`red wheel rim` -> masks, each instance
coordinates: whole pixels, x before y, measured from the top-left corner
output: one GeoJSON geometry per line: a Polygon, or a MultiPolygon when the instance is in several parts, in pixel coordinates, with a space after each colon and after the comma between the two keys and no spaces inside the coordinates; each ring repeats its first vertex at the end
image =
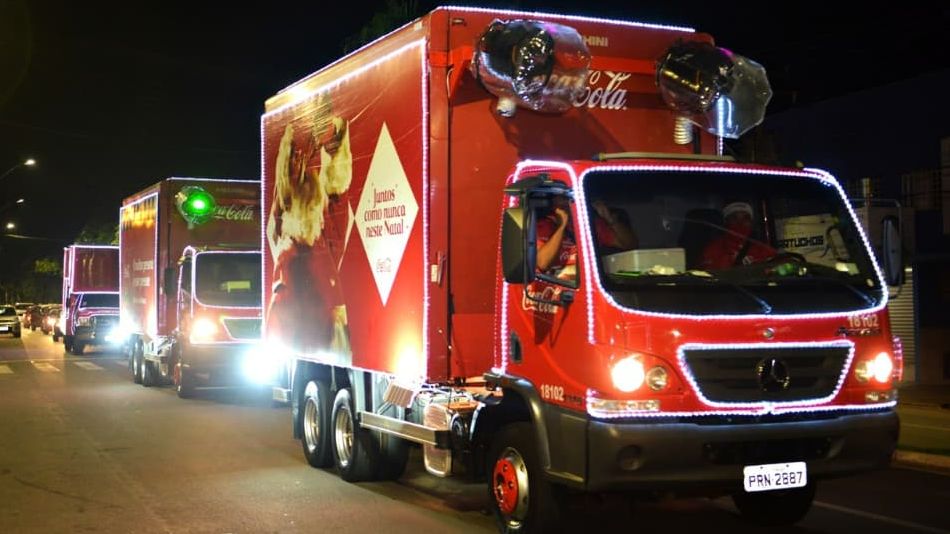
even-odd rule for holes
{"type": "Polygon", "coordinates": [[[518,501],[518,482],[514,464],[506,457],[502,457],[497,460],[493,472],[493,485],[495,498],[499,508],[504,514],[509,515],[513,514],[517,507],[518,501]]]}

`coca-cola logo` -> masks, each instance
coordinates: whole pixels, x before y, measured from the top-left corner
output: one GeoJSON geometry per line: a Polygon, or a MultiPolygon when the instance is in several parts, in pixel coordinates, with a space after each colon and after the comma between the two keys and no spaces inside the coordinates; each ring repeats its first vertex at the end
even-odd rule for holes
{"type": "Polygon", "coordinates": [[[214,218],[220,220],[244,222],[254,222],[258,206],[235,204],[218,204],[215,208],[214,218]]]}
{"type": "Polygon", "coordinates": [[[572,104],[576,107],[586,107],[590,109],[596,108],[614,110],[626,109],[628,90],[621,88],[624,81],[631,77],[633,73],[594,70],[588,74],[587,86],[576,95],[572,104]]]}

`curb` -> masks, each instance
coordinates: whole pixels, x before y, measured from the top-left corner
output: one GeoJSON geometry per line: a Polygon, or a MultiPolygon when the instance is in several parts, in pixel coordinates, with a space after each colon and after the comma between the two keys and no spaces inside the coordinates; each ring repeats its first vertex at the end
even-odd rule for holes
{"type": "Polygon", "coordinates": [[[909,451],[896,450],[894,454],[893,461],[899,463],[915,466],[919,466],[942,469],[950,471],[950,456],[909,451]]]}

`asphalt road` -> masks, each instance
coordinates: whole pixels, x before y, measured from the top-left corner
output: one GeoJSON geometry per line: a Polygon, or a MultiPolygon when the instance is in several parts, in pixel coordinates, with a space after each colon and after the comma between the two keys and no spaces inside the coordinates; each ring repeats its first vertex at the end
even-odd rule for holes
{"type": "MultiPolygon", "coordinates": [[[[114,353],[91,351],[82,357],[68,356],[47,336],[25,331],[22,339],[0,338],[0,533],[33,532],[161,532],[255,533],[262,532],[404,532],[409,533],[494,532],[493,522],[486,514],[483,486],[426,476],[415,454],[409,473],[396,483],[345,484],[330,470],[315,470],[306,465],[298,443],[292,439],[288,409],[273,407],[264,396],[250,392],[220,392],[185,402],[169,388],[146,388],[130,383],[124,360],[114,353]]],[[[950,532],[950,478],[949,474],[899,467],[821,484],[814,509],[801,524],[778,532],[950,532]]],[[[670,499],[644,504],[592,499],[576,506],[568,531],[643,532],[759,532],[739,519],[729,499],[670,499]]]]}

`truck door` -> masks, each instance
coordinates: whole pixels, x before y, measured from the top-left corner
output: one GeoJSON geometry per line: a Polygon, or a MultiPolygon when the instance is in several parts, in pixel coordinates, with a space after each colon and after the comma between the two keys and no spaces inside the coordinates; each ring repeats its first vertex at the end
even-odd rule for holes
{"type": "Polygon", "coordinates": [[[543,399],[561,404],[576,404],[577,398],[564,392],[583,390],[582,384],[576,383],[570,370],[585,353],[587,326],[587,305],[581,282],[583,278],[583,249],[575,203],[566,191],[562,194],[554,194],[534,207],[527,207],[534,212],[527,218],[528,224],[533,224],[536,232],[536,258],[534,279],[525,285],[510,283],[506,305],[508,310],[508,350],[507,373],[526,378],[541,390],[543,399]]]}

